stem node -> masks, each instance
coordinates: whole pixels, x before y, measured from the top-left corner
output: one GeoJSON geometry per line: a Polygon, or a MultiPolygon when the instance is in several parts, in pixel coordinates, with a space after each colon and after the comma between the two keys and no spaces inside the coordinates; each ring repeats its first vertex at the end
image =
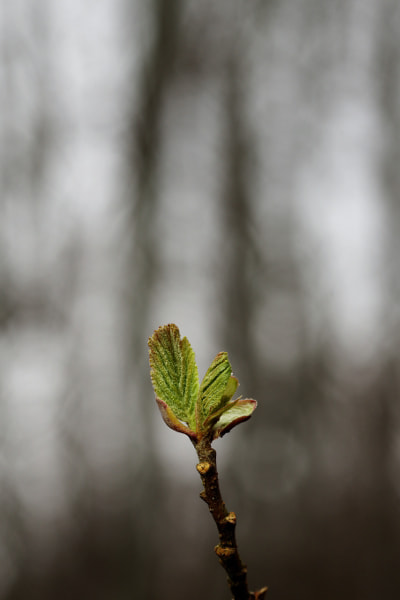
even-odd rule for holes
{"type": "Polygon", "coordinates": [[[211,467],[211,464],[208,462],[201,462],[195,466],[200,475],[204,475],[208,472],[211,467]]]}

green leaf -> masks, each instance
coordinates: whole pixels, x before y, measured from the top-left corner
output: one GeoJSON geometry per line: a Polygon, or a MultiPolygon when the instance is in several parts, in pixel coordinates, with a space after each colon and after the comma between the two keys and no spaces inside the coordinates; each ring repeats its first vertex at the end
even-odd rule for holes
{"type": "Polygon", "coordinates": [[[221,399],[221,403],[225,404],[230,401],[233,396],[238,388],[239,382],[237,378],[233,376],[232,375],[229,379],[223,395],[221,399]]]}
{"type": "Polygon", "coordinates": [[[207,417],[221,408],[232,396],[236,389],[235,384],[231,379],[231,374],[232,370],[228,358],[227,352],[220,352],[215,358],[206,373],[202,381],[199,392],[197,411],[202,425],[207,417]]]}
{"type": "Polygon", "coordinates": [[[168,324],[157,329],[149,339],[149,355],[152,381],[158,406],[165,423],[173,430],[187,434],[195,444],[205,437],[210,440],[222,436],[238,424],[250,418],[257,405],[256,401],[251,399],[232,399],[239,384],[237,378],[231,375],[231,366],[226,352],[221,352],[214,358],[199,387],[198,372],[194,353],[187,338],[180,338],[179,328],[173,324],[168,324]]]}
{"type": "Polygon", "coordinates": [[[257,406],[257,402],[252,399],[240,399],[232,402],[231,405],[227,405],[213,428],[213,439],[221,437],[230,431],[234,427],[240,423],[249,419],[257,406]]]}
{"type": "Polygon", "coordinates": [[[157,329],[149,340],[149,355],[151,370],[151,377],[160,410],[167,425],[178,430],[179,421],[187,424],[193,434],[196,429],[196,423],[195,410],[199,387],[198,372],[194,353],[186,337],[181,339],[178,327],[173,324],[168,324],[157,329]]]}
{"type": "Polygon", "coordinates": [[[237,377],[231,376],[228,381],[227,385],[217,407],[212,410],[204,422],[203,427],[206,431],[209,427],[213,427],[218,420],[222,413],[229,408],[228,404],[233,405],[234,404],[230,402],[238,387],[239,383],[237,377]]]}
{"type": "Polygon", "coordinates": [[[156,397],[156,400],[163,419],[166,424],[172,429],[178,432],[183,433],[189,436],[190,438],[197,439],[196,432],[192,430],[178,419],[177,419],[172,411],[165,402],[160,399],[161,398],[156,397]]]}

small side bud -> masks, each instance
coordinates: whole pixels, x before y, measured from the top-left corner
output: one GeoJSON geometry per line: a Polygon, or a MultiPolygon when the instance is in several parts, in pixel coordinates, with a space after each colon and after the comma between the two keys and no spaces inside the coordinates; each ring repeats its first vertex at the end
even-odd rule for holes
{"type": "Polygon", "coordinates": [[[209,470],[211,466],[209,462],[200,462],[202,463],[198,463],[196,466],[197,471],[202,475],[205,475],[209,470]]]}
{"type": "Polygon", "coordinates": [[[225,521],[233,525],[236,524],[236,519],[237,521],[236,515],[234,512],[230,512],[225,518],[225,521]]]}
{"type": "Polygon", "coordinates": [[[228,558],[234,555],[236,551],[235,548],[218,545],[214,548],[216,555],[221,559],[228,558]]]}
{"type": "Polygon", "coordinates": [[[199,495],[202,500],[207,503],[207,496],[204,490],[202,490],[199,495]]]}

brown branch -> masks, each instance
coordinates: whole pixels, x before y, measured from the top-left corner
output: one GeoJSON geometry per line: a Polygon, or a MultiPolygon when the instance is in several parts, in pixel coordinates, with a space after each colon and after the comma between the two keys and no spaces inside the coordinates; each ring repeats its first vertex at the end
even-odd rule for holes
{"type": "Polygon", "coordinates": [[[222,498],[220,490],[216,462],[216,452],[211,446],[211,440],[205,437],[197,441],[193,442],[200,462],[195,466],[201,477],[204,489],[199,495],[207,504],[218,529],[219,537],[219,544],[215,547],[215,551],[228,576],[228,581],[234,600],[262,600],[267,590],[266,587],[254,592],[249,592],[247,581],[247,568],[242,562],[239,554],[235,536],[236,520],[236,513],[228,511],[222,498]]]}

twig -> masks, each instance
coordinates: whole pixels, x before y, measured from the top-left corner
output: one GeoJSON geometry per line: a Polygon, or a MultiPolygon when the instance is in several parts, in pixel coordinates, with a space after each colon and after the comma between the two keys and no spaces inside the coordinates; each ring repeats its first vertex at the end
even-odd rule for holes
{"type": "Polygon", "coordinates": [[[200,475],[204,489],[199,495],[207,504],[218,529],[219,537],[219,544],[215,547],[215,551],[228,576],[228,581],[234,600],[262,600],[267,590],[266,586],[256,592],[249,592],[247,581],[247,569],[241,560],[238,550],[235,534],[236,522],[236,513],[228,511],[221,495],[216,464],[216,451],[212,448],[210,439],[206,436],[197,441],[193,441],[199,460],[196,468],[200,475]]]}
{"type": "Polygon", "coordinates": [[[204,488],[200,495],[207,504],[217,526],[219,537],[219,544],[214,549],[228,576],[228,581],[234,600],[262,600],[267,590],[265,587],[255,592],[249,592],[247,581],[247,569],[240,559],[235,536],[236,514],[227,510],[220,491],[216,463],[216,452],[211,446],[212,441],[224,435],[239,424],[249,419],[257,406],[257,402],[250,398],[233,398],[239,384],[238,379],[232,375],[232,369],[226,352],[219,352],[212,362],[200,384],[194,353],[187,338],[181,338],[178,327],[171,323],[157,329],[149,339],[149,356],[152,381],[156,396],[157,405],[166,424],[172,429],[187,435],[195,447],[199,460],[197,469],[201,476],[204,488]]]}

